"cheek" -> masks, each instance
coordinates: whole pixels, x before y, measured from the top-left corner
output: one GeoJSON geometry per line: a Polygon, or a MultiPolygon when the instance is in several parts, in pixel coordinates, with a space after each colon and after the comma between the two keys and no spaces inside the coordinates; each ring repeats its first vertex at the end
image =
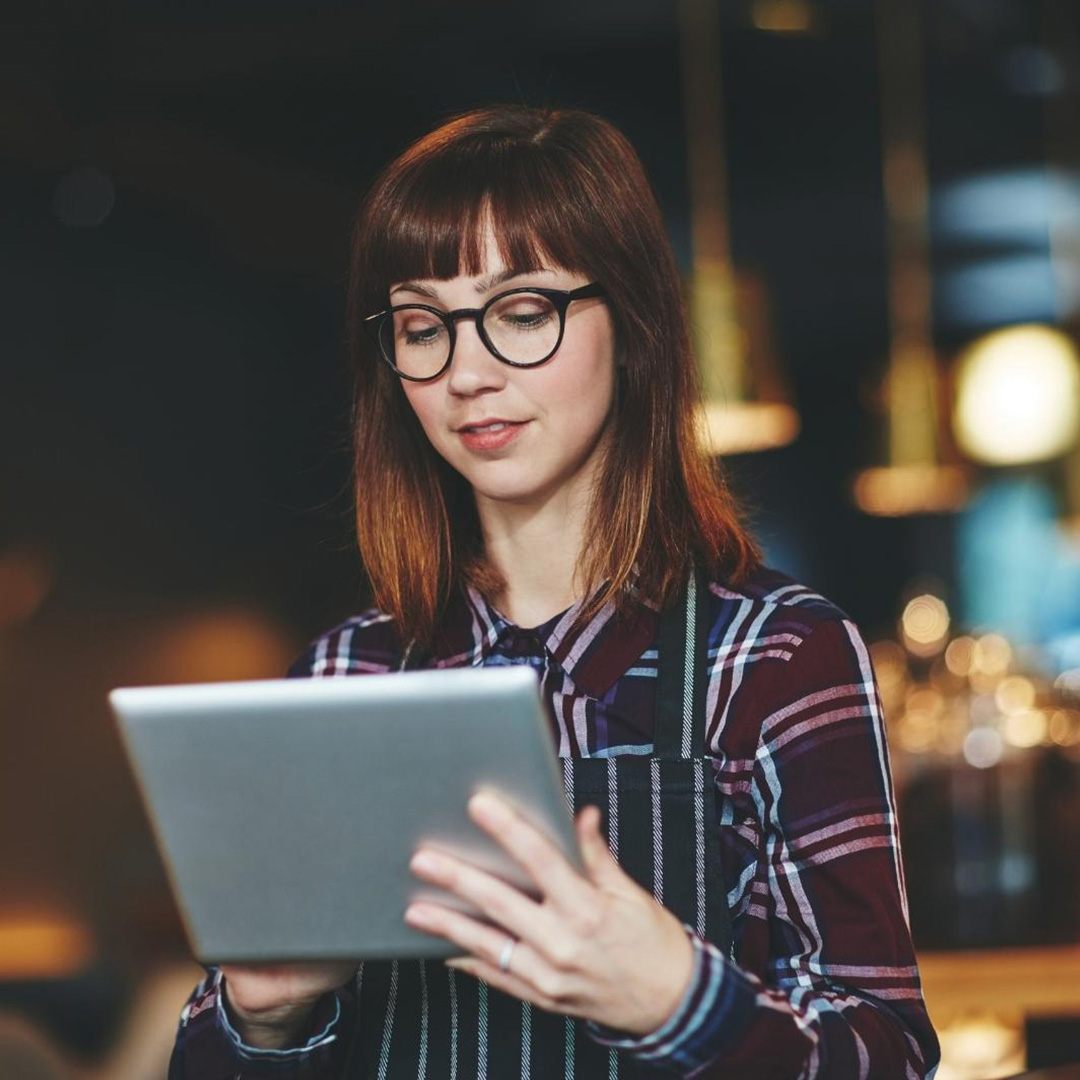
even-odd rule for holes
{"type": "Polygon", "coordinates": [[[597,343],[582,342],[583,347],[556,358],[558,362],[553,366],[543,370],[543,396],[553,419],[563,418],[587,440],[592,436],[609,412],[614,392],[615,367],[610,344],[604,339],[597,343]]]}
{"type": "Polygon", "coordinates": [[[407,400],[417,417],[421,425],[430,438],[439,426],[437,422],[441,411],[441,400],[439,395],[435,392],[437,388],[436,384],[424,384],[406,383],[403,379],[403,391],[407,400]]]}

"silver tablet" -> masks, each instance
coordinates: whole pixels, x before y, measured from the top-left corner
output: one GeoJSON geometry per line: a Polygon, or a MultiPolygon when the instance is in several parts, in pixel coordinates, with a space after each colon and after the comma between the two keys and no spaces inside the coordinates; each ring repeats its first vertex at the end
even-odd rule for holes
{"type": "Polygon", "coordinates": [[[530,885],[520,870],[469,819],[465,806],[470,794],[487,787],[506,796],[551,836],[577,868],[581,866],[563,782],[531,667],[515,666],[341,677],[116,689],[109,696],[196,956],[204,962],[449,956],[456,947],[405,925],[402,915],[409,901],[423,896],[454,902],[448,895],[418,881],[407,868],[411,854],[423,841],[450,850],[526,889],[530,885]]]}

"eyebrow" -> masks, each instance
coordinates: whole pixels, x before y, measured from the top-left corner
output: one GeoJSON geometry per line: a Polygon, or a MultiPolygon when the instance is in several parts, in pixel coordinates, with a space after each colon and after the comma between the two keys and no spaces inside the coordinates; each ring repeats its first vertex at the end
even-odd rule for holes
{"type": "MultiPolygon", "coordinates": [[[[534,270],[524,270],[512,268],[501,271],[479,281],[475,285],[475,290],[478,294],[482,294],[512,278],[529,273],[551,273],[547,267],[541,267],[534,270]]],[[[417,282],[405,282],[396,286],[389,291],[391,296],[398,292],[409,291],[433,299],[437,299],[435,291],[428,287],[417,282]]]]}

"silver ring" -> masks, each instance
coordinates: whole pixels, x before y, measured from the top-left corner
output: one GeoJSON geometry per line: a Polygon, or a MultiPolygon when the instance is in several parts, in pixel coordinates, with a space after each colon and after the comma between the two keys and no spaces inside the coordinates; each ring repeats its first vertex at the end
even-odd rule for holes
{"type": "Polygon", "coordinates": [[[499,958],[499,969],[503,972],[508,972],[512,955],[518,941],[511,936],[507,941],[503,948],[499,958]]]}

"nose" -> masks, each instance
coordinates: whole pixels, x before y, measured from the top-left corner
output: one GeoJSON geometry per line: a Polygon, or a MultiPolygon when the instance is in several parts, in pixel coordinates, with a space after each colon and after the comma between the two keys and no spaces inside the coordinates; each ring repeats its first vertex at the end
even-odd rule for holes
{"type": "Polygon", "coordinates": [[[497,390],[506,385],[507,367],[491,354],[481,339],[474,321],[463,318],[457,325],[456,337],[447,386],[450,393],[469,397],[487,390],[497,390]]]}

